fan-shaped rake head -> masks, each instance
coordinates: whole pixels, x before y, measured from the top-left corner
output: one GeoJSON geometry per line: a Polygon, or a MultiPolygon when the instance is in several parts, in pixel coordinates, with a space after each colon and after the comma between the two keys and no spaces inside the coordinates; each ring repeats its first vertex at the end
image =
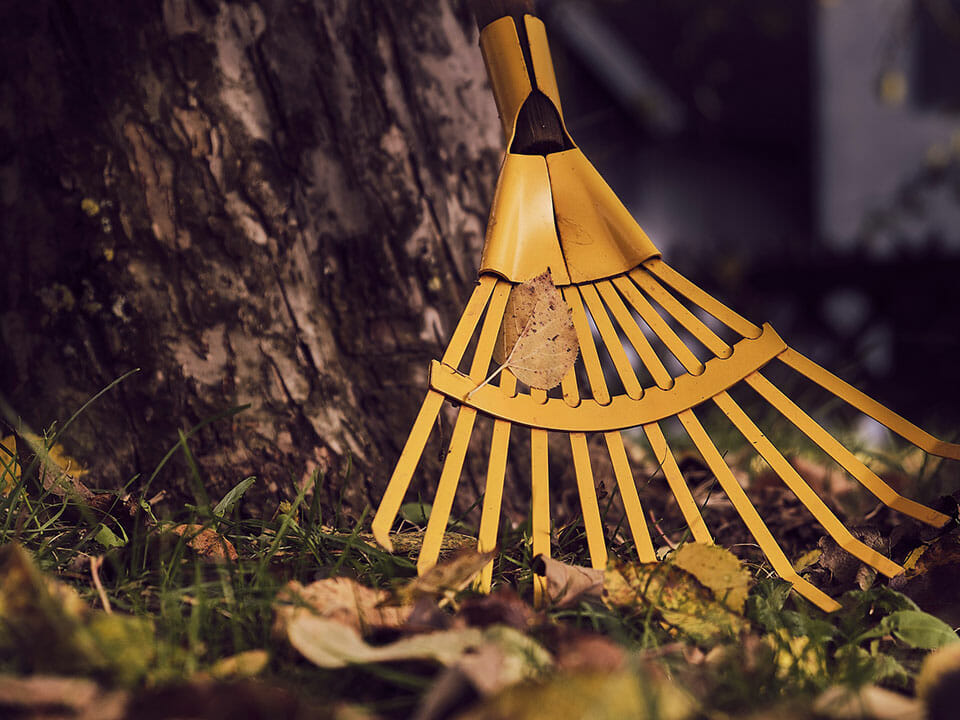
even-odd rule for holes
{"type": "MultiPolygon", "coordinates": [[[[569,441],[592,566],[605,567],[608,556],[587,442],[589,433],[602,433],[635,547],[642,562],[657,560],[622,433],[640,427],[695,541],[712,542],[710,531],[683,476],[662,423],[676,418],[777,574],[823,610],[838,609],[838,603],[798,575],[701,422],[704,407],[714,404],[841,547],[888,577],[903,572],[900,566],[855,538],[729,392],[744,385],[762,406],[782,416],[888,507],[936,527],[945,525],[949,517],[898,494],[767,377],[765,368],[775,361],[795,371],[930,454],[960,460],[960,446],[936,439],[787,346],[769,325],[757,326],[731,310],[663,262],[654,246],[565,132],[543,23],[528,15],[523,18],[523,42],[513,17],[501,18],[483,28],[481,44],[510,149],[505,156],[491,212],[479,281],[443,356],[430,367],[430,386],[373,521],[374,536],[391,549],[390,531],[445,399],[459,406],[418,561],[421,573],[436,563],[478,414],[493,419],[478,545],[483,552],[496,546],[510,440],[515,425],[530,438],[532,553],[549,555],[551,534],[548,434],[561,432],[569,441]],[[511,288],[549,269],[569,306],[581,353],[557,392],[520,387],[508,369],[485,385],[511,288]],[[516,148],[517,123],[528,103],[546,100],[554,109],[561,145],[543,154],[516,148]]],[[[482,574],[481,586],[490,588],[492,564],[482,574]]]]}

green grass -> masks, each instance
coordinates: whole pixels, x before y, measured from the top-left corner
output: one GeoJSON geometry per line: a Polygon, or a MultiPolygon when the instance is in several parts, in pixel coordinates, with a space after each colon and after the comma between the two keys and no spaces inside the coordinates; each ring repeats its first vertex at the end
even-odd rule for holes
{"type": "MultiPolygon", "coordinates": [[[[0,487],[8,487],[0,499],[0,546],[15,543],[27,549],[42,572],[74,587],[88,606],[100,608],[103,599],[92,581],[89,557],[104,558],[98,575],[113,611],[147,619],[153,624],[157,650],[144,674],[130,680],[98,670],[92,673],[105,682],[155,686],[190,680],[210,671],[220,659],[250,650],[267,649],[271,660],[261,677],[323,703],[349,702],[386,716],[407,717],[440,674],[437,668],[420,662],[361,666],[339,671],[317,670],[272,632],[274,596],[291,579],[305,583],[328,577],[349,576],[371,587],[390,588],[416,575],[412,559],[384,552],[366,536],[369,508],[356,523],[345,525],[340,508],[320,506],[322,475],[316,475],[294,498],[260,520],[244,515],[242,495],[258,480],[238,477],[236,486],[222,498],[210,497],[189,441],[200,428],[243,410],[235,407],[180,433],[159,464],[145,479],[134,477],[106,510],[94,511],[75,498],[54,494],[33,480],[29,461],[21,479],[14,482],[13,469],[20,458],[0,450],[0,487]],[[212,563],[199,557],[188,545],[191,533],[176,535],[161,530],[184,522],[213,530],[236,546],[237,562],[212,563]],[[178,507],[151,508],[146,498],[168,481],[175,455],[181,454],[194,502],[178,507]],[[126,505],[118,499],[127,492],[133,497],[126,505]]],[[[750,567],[756,581],[745,612],[752,628],[750,635],[699,648],[700,660],[691,660],[693,641],[662,621],[652,606],[628,611],[594,603],[545,612],[531,634],[551,650],[557,647],[557,637],[584,632],[604,634],[639,662],[655,662],[672,681],[693,691],[707,717],[720,717],[795,704],[803,707],[829,686],[880,683],[909,693],[925,651],[913,642],[878,631],[885,616],[913,607],[908,599],[882,587],[847,593],[843,610],[828,617],[797,596],[761,562],[750,567]]],[[[532,596],[530,523],[503,530],[495,585],[514,587],[524,599],[532,596]]],[[[573,564],[588,565],[583,524],[577,520],[555,530],[554,556],[573,564]]],[[[0,672],[21,673],[49,669],[25,664],[23,658],[0,651],[0,672]]],[[[44,436],[49,450],[77,415],[44,436]]],[[[613,555],[625,560],[636,557],[630,543],[612,547],[613,555]]]]}

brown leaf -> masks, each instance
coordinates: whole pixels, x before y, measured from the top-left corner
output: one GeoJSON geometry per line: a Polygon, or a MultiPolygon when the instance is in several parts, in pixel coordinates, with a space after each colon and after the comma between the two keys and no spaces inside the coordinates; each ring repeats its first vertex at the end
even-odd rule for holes
{"type": "Polygon", "coordinates": [[[395,597],[400,604],[412,604],[421,598],[449,598],[458,592],[466,588],[482,569],[495,555],[497,551],[480,552],[473,549],[461,551],[451,559],[433,566],[425,573],[396,590],[395,597]]]}
{"type": "Polygon", "coordinates": [[[389,597],[388,591],[364,587],[350,578],[335,577],[314,582],[306,586],[292,580],[278,594],[274,605],[277,615],[278,630],[282,631],[297,611],[303,611],[336,621],[364,633],[371,627],[397,627],[405,623],[411,611],[410,607],[384,606],[389,597]]]}
{"type": "Polygon", "coordinates": [[[494,353],[494,360],[511,371],[520,381],[534,388],[549,389],[557,385],[575,363],[579,350],[579,345],[569,306],[547,272],[513,288],[509,296],[494,353]]]}
{"type": "Polygon", "coordinates": [[[77,719],[120,720],[124,715],[128,694],[122,691],[107,691],[100,688],[94,681],[77,678],[46,675],[35,675],[27,677],[0,675],[0,717],[68,717],[77,719]]]}
{"type": "Polygon", "coordinates": [[[601,599],[604,582],[604,571],[565,563],[539,554],[534,560],[533,568],[536,573],[546,578],[546,595],[550,602],[557,607],[567,607],[575,604],[584,599],[601,599]]]}
{"type": "Polygon", "coordinates": [[[231,560],[236,561],[239,557],[232,543],[211,528],[204,528],[198,524],[180,524],[169,529],[173,533],[182,536],[187,535],[187,545],[205,559],[217,561],[231,560]]]}

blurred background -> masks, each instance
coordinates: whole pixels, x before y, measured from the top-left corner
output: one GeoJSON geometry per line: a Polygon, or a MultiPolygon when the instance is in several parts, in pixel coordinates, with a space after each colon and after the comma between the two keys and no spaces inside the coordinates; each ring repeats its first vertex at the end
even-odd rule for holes
{"type": "Polygon", "coordinates": [[[931,430],[956,439],[960,410],[960,318],[960,0],[667,0],[638,3],[625,0],[549,0],[540,5],[549,30],[569,131],[662,251],[667,261],[755,322],[771,322],[791,345],[931,430]]]}

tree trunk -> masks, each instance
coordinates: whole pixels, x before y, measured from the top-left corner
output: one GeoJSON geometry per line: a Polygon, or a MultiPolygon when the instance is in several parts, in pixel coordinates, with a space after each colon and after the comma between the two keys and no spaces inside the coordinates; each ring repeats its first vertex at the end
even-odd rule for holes
{"type": "MultiPolygon", "coordinates": [[[[378,498],[425,391],[429,358],[439,357],[472,286],[502,141],[469,10],[459,0],[157,0],[153,3],[38,1],[9,4],[0,16],[0,249],[4,271],[0,294],[0,394],[24,422],[40,428],[65,417],[107,383],[133,367],[142,369],[89,408],[66,436],[67,449],[93,472],[99,486],[120,485],[139,472],[148,475],[183,430],[232,406],[249,403],[250,409],[204,428],[190,443],[212,495],[250,474],[260,478],[260,488],[287,495],[316,468],[326,473],[327,489],[356,507],[378,498]],[[356,468],[341,489],[348,457],[356,468]]],[[[159,480],[176,489],[184,474],[172,472],[159,480]]]]}

